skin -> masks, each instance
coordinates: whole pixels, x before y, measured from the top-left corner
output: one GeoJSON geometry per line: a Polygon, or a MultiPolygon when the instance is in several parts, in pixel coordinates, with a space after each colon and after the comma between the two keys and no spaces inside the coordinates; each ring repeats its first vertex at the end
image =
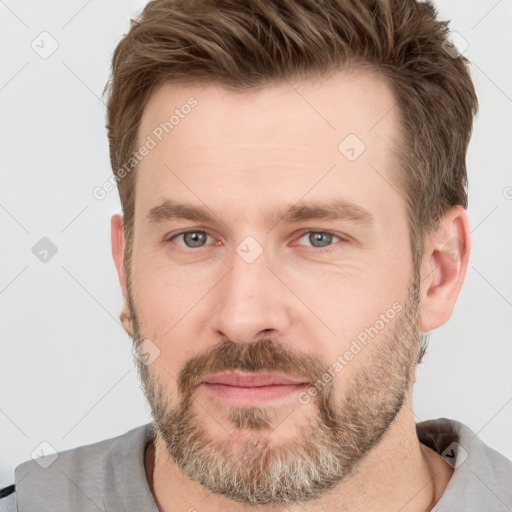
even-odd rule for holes
{"type": "MultiPolygon", "coordinates": [[[[297,353],[317,354],[330,364],[348,349],[352,340],[396,302],[404,303],[413,271],[405,201],[392,176],[397,163],[391,148],[401,132],[391,90],[380,77],[363,71],[340,72],[323,81],[275,85],[256,91],[232,92],[219,85],[187,86],[164,84],[151,97],[141,120],[139,138],[141,142],[192,95],[199,103],[139,164],[136,191],[131,289],[142,331],[161,350],[150,371],[156,375],[167,375],[164,389],[171,402],[179,401],[175,378],[187,360],[227,338],[241,344],[272,337],[290,341],[297,353]],[[374,218],[372,226],[345,220],[318,220],[293,223],[269,221],[265,213],[303,200],[325,202],[339,197],[367,209],[374,218]],[[211,224],[177,219],[151,225],[146,214],[167,198],[206,208],[218,218],[211,224]],[[352,163],[341,154],[337,145],[352,132],[367,146],[364,152],[352,163]],[[169,240],[170,236],[189,229],[205,230],[211,236],[201,249],[187,248],[182,237],[169,240]],[[256,239],[263,252],[253,263],[246,263],[235,250],[248,235],[256,239]],[[334,238],[328,252],[319,252],[304,235],[310,231],[333,233],[345,240],[334,238]]],[[[290,504],[288,510],[429,511],[440,498],[453,472],[440,456],[417,441],[411,387],[401,410],[378,444],[366,454],[351,477],[344,480],[332,492],[305,505],[290,504]]],[[[449,320],[465,276],[470,248],[468,217],[462,207],[448,209],[437,231],[428,238],[421,268],[421,312],[418,322],[420,332],[429,332],[449,320]],[[444,247],[455,238],[459,241],[457,258],[444,247]]],[[[145,454],[148,482],[160,510],[240,511],[252,509],[206,490],[179,471],[167,452],[163,440],[157,437],[155,450],[151,445],[145,454]]],[[[312,404],[299,406],[296,394],[275,401],[288,413],[278,417],[268,439],[277,445],[294,439],[297,427],[315,412],[312,404]]],[[[128,306],[126,270],[123,265],[124,239],[122,216],[114,215],[111,222],[113,255],[125,301],[121,316],[126,331],[134,333],[128,306]]],[[[203,389],[196,389],[196,411],[213,438],[220,439],[234,429],[220,407],[214,407],[203,389]]],[[[345,388],[363,366],[371,363],[372,344],[368,346],[332,379],[335,402],[343,401],[345,388]]],[[[253,434],[239,430],[233,441],[234,448],[253,434]]],[[[258,506],[257,510],[279,510],[270,504],[258,506]]],[[[387,327],[371,342],[377,344],[387,327]]]]}

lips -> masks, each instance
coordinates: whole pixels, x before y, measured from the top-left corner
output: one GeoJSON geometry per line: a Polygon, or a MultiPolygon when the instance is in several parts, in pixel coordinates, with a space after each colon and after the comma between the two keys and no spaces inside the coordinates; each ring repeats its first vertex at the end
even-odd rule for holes
{"type": "Polygon", "coordinates": [[[249,388],[253,387],[276,386],[295,386],[307,383],[304,381],[298,380],[276,374],[270,374],[254,373],[246,374],[230,372],[225,372],[208,376],[203,381],[204,383],[211,384],[220,384],[228,386],[243,387],[249,388]]]}

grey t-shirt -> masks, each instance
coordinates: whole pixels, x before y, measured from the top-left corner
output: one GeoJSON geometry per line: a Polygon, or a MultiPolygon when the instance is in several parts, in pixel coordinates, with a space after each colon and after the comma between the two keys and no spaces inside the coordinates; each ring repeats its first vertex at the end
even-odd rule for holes
{"type": "MultiPolygon", "coordinates": [[[[18,466],[15,471],[16,492],[0,500],[0,511],[40,512],[45,511],[57,512],[114,511],[139,512],[159,512],[147,482],[144,464],[145,448],[152,438],[152,425],[148,424],[134,429],[118,437],[59,453],[55,461],[48,459],[30,460],[18,466]]],[[[442,418],[417,424],[417,433],[420,441],[442,455],[445,461],[455,470],[442,497],[432,512],[462,511],[467,512],[512,512],[512,462],[484,444],[468,427],[456,421],[442,418]]]]}

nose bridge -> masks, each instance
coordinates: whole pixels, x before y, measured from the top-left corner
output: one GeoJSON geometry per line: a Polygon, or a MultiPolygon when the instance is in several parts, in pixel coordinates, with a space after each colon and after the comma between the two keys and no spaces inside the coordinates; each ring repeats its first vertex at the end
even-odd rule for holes
{"type": "Polygon", "coordinates": [[[229,292],[236,296],[240,295],[251,299],[252,297],[257,298],[265,295],[265,291],[269,285],[268,281],[271,274],[268,268],[268,254],[263,252],[263,247],[258,247],[251,241],[243,241],[237,248],[231,259],[231,271],[228,276],[229,284],[229,292]]]}
{"type": "Polygon", "coordinates": [[[270,262],[267,253],[259,243],[252,237],[247,237],[237,246],[230,259],[230,269],[219,286],[216,296],[215,312],[212,318],[214,330],[221,333],[233,341],[241,343],[253,341],[257,335],[263,331],[278,331],[282,333],[288,326],[288,314],[284,294],[275,277],[268,267],[270,262]]]}

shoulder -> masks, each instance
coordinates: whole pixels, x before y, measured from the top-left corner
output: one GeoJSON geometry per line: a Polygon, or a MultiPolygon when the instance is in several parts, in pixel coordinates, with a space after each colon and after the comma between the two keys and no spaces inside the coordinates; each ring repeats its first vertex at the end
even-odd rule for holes
{"type": "Polygon", "coordinates": [[[0,490],[0,512],[17,512],[18,508],[17,507],[17,496],[14,484],[1,489],[0,490]]]}
{"type": "Polygon", "coordinates": [[[478,437],[478,433],[473,432],[471,429],[462,423],[455,420],[444,418],[438,418],[440,419],[424,421],[416,425],[418,437],[421,442],[436,451],[451,465],[455,467],[459,467],[468,460],[476,462],[480,465],[497,468],[506,474],[512,472],[512,461],[487,445],[478,437]]]}
{"type": "Polygon", "coordinates": [[[15,480],[17,499],[22,510],[37,510],[41,500],[52,505],[53,510],[80,510],[88,510],[92,501],[100,511],[105,498],[105,490],[110,487],[109,482],[111,475],[124,469],[123,457],[142,458],[140,454],[145,441],[151,432],[151,423],[136,428],[116,437],[27,461],[17,466],[15,470],[15,480]],[[65,496],[65,504],[60,497],[65,496]]]}
{"type": "Polygon", "coordinates": [[[435,512],[442,512],[455,508],[461,510],[485,510],[489,512],[508,510],[512,510],[512,462],[504,456],[484,443],[469,427],[455,420],[442,418],[435,420],[425,421],[417,424],[417,433],[420,441],[441,455],[445,462],[453,468],[454,472],[442,497],[434,509],[435,512]]]}
{"type": "Polygon", "coordinates": [[[15,469],[16,480],[20,479],[18,473],[26,470],[35,471],[46,474],[51,472],[53,468],[62,469],[65,468],[79,470],[85,468],[91,469],[96,463],[101,463],[106,454],[117,449],[121,450],[132,445],[137,440],[141,440],[145,439],[151,430],[151,424],[147,424],[133,429],[119,436],[56,453],[52,453],[44,457],[37,458],[24,462],[15,469]]]}

